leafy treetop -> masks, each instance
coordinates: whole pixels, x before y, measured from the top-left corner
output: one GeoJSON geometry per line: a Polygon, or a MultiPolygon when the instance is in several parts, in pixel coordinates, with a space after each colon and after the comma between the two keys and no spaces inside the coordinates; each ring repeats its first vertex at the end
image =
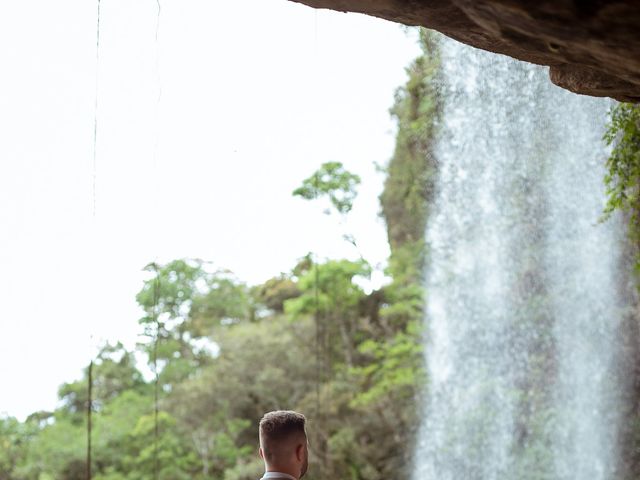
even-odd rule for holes
{"type": "Polygon", "coordinates": [[[328,162],[323,164],[315,173],[303,181],[302,186],[293,191],[293,195],[309,200],[327,196],[332,204],[340,214],[346,214],[350,212],[353,206],[353,202],[357,194],[356,187],[360,184],[361,180],[358,175],[348,172],[340,162],[328,162]]]}

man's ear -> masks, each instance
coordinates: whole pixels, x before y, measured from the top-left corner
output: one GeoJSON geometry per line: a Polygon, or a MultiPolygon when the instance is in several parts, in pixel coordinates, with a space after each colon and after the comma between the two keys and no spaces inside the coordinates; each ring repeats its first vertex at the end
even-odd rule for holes
{"type": "Polygon", "coordinates": [[[260,458],[264,460],[264,453],[262,447],[260,447],[259,450],[259,454],[260,458]]]}
{"type": "Polygon", "coordinates": [[[304,455],[304,445],[302,444],[298,444],[296,448],[296,456],[298,461],[303,461],[304,455]]]}

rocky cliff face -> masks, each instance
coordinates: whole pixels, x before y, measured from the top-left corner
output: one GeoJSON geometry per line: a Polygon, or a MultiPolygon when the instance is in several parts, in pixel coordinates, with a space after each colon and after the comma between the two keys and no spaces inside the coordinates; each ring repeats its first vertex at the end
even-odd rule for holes
{"type": "Polygon", "coordinates": [[[314,7],[363,13],[408,25],[422,26],[439,31],[452,38],[475,47],[550,67],[550,78],[555,84],[577,93],[596,96],[608,96],[621,101],[640,102],[640,2],[636,0],[542,0],[538,1],[516,0],[291,0],[314,7]]]}

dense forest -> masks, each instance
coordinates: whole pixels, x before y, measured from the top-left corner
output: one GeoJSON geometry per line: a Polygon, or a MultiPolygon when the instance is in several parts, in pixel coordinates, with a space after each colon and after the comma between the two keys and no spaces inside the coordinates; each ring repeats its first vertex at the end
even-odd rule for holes
{"type": "MultiPolygon", "coordinates": [[[[422,273],[424,258],[424,233],[435,165],[428,151],[438,110],[434,82],[438,61],[432,38],[424,31],[419,39],[424,53],[407,68],[408,82],[397,91],[391,113],[398,125],[395,152],[387,167],[385,187],[380,199],[392,252],[386,271],[389,280],[383,288],[366,293],[361,286],[373,269],[365,259],[318,258],[312,253],[261,285],[248,285],[229,271],[213,269],[210,263],[197,259],[178,259],[162,265],[148,264],[148,278],[135,298],[145,314],[138,322],[146,340],[131,352],[120,343],[105,344],[82,378],[59,387],[59,407],[54,411],[35,412],[22,422],[10,417],[0,419],[0,480],[86,479],[88,412],[91,408],[92,476],[95,480],[186,479],[255,480],[264,470],[257,454],[257,423],[264,412],[276,409],[295,409],[307,414],[311,457],[308,478],[382,479],[410,469],[411,448],[423,379],[421,337],[423,302],[422,273]],[[141,352],[147,360],[147,366],[136,364],[141,352]],[[142,372],[157,372],[149,380],[142,372]]],[[[349,215],[360,179],[337,162],[326,162],[292,194],[310,202],[327,201],[333,215],[349,215]]]]}
{"type": "MultiPolygon", "coordinates": [[[[310,479],[333,478],[360,480],[408,478],[422,390],[427,386],[423,363],[422,336],[424,294],[422,273],[426,255],[424,236],[437,165],[430,150],[440,111],[437,89],[438,59],[436,39],[424,29],[419,38],[423,53],[408,66],[406,84],[398,88],[390,113],[397,122],[396,149],[385,170],[386,180],[380,202],[392,252],[386,267],[387,285],[368,293],[361,286],[373,269],[365,259],[318,258],[311,253],[261,285],[248,285],[229,271],[213,269],[210,263],[195,258],[147,265],[148,276],[136,298],[145,315],[138,321],[146,341],[139,343],[137,352],[128,350],[120,343],[105,344],[82,378],[59,387],[59,409],[32,413],[23,423],[11,417],[0,418],[0,480],[79,480],[87,477],[87,410],[92,414],[92,477],[97,480],[190,479],[257,480],[264,469],[257,455],[257,424],[264,411],[293,408],[307,414],[310,446],[310,479]],[[147,366],[137,365],[136,353],[147,359],[147,366]],[[143,369],[157,374],[149,380],[143,369]]],[[[609,195],[605,216],[620,208],[628,214],[633,253],[640,242],[640,108],[622,103],[614,108],[606,140],[614,145],[605,180],[609,195]]],[[[307,178],[293,194],[309,202],[328,201],[333,215],[349,215],[360,179],[337,162],[327,162],[307,178]]],[[[638,466],[638,421],[628,429],[628,460],[638,466]]]]}

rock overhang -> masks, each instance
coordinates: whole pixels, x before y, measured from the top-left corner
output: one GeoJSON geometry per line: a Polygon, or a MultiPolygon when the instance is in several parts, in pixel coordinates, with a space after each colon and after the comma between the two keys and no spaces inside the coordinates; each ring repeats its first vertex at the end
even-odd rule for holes
{"type": "Polygon", "coordinates": [[[290,0],[313,7],[366,14],[407,25],[430,28],[461,42],[485,50],[507,55],[520,60],[548,66],[551,81],[561,87],[579,94],[610,97],[620,101],[640,102],[640,0],[545,0],[537,1],[515,0],[290,0]]]}

